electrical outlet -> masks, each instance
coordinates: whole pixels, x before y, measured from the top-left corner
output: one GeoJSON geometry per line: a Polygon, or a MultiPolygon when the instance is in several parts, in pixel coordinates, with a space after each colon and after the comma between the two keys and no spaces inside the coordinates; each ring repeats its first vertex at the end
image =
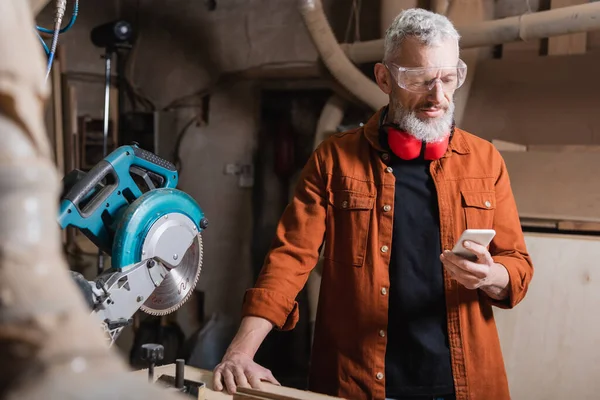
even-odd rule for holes
{"type": "Polygon", "coordinates": [[[244,188],[253,187],[254,180],[253,167],[252,165],[242,165],[241,172],[239,178],[239,186],[244,188]]]}
{"type": "Polygon", "coordinates": [[[241,166],[237,164],[231,163],[227,164],[226,163],[224,170],[224,174],[229,175],[239,175],[239,174],[241,171],[241,166]]]}
{"type": "Polygon", "coordinates": [[[254,169],[252,164],[242,164],[230,163],[225,165],[224,170],[224,174],[238,176],[238,186],[244,188],[253,187],[254,181],[254,169]]]}

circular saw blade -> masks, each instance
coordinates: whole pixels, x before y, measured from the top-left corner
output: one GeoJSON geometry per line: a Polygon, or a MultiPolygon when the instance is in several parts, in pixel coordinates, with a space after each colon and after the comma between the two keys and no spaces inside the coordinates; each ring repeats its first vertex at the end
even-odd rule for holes
{"type": "Polygon", "coordinates": [[[187,301],[195,288],[202,269],[203,253],[203,244],[201,234],[198,234],[186,252],[184,257],[180,264],[175,268],[171,269],[163,281],[141,307],[140,309],[145,312],[152,315],[160,316],[168,314],[176,310],[187,301]]]}

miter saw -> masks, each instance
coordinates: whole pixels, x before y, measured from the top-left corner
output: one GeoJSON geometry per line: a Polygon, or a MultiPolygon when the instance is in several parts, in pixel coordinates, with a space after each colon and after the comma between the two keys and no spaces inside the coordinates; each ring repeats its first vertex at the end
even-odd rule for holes
{"type": "Polygon", "coordinates": [[[203,257],[202,231],[207,228],[207,220],[202,210],[192,197],[177,188],[178,172],[173,164],[134,144],[119,147],[87,172],[75,170],[65,176],[58,220],[62,229],[72,226],[78,229],[99,248],[111,256],[111,267],[91,281],[86,281],[79,273],[77,280],[86,300],[108,335],[109,345],[113,344],[123,328],[132,322],[133,315],[140,309],[149,314],[159,316],[168,314],[179,308],[191,295],[200,275],[203,257]]]}

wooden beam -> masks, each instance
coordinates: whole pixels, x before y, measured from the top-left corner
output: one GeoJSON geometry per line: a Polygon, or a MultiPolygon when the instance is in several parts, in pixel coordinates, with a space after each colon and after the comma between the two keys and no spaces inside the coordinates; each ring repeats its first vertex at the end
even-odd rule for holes
{"type": "MultiPolygon", "coordinates": [[[[587,39],[587,32],[579,32],[581,33],[576,33],[558,36],[549,38],[548,45],[548,55],[559,55],[582,54],[586,53],[587,39]]],[[[585,0],[551,0],[551,8],[553,9],[589,3],[585,0]]]]}

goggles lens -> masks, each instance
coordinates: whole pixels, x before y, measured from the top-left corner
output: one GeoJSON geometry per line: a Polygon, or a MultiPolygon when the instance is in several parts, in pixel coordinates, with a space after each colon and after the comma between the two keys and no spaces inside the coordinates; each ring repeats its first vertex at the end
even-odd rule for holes
{"type": "Polygon", "coordinates": [[[436,67],[408,68],[402,67],[392,63],[386,65],[396,79],[399,86],[404,89],[412,92],[421,93],[425,93],[431,91],[435,86],[438,81],[441,85],[442,89],[446,92],[451,92],[456,90],[461,87],[465,80],[467,71],[467,65],[460,59],[458,65],[449,67],[436,67]]]}

